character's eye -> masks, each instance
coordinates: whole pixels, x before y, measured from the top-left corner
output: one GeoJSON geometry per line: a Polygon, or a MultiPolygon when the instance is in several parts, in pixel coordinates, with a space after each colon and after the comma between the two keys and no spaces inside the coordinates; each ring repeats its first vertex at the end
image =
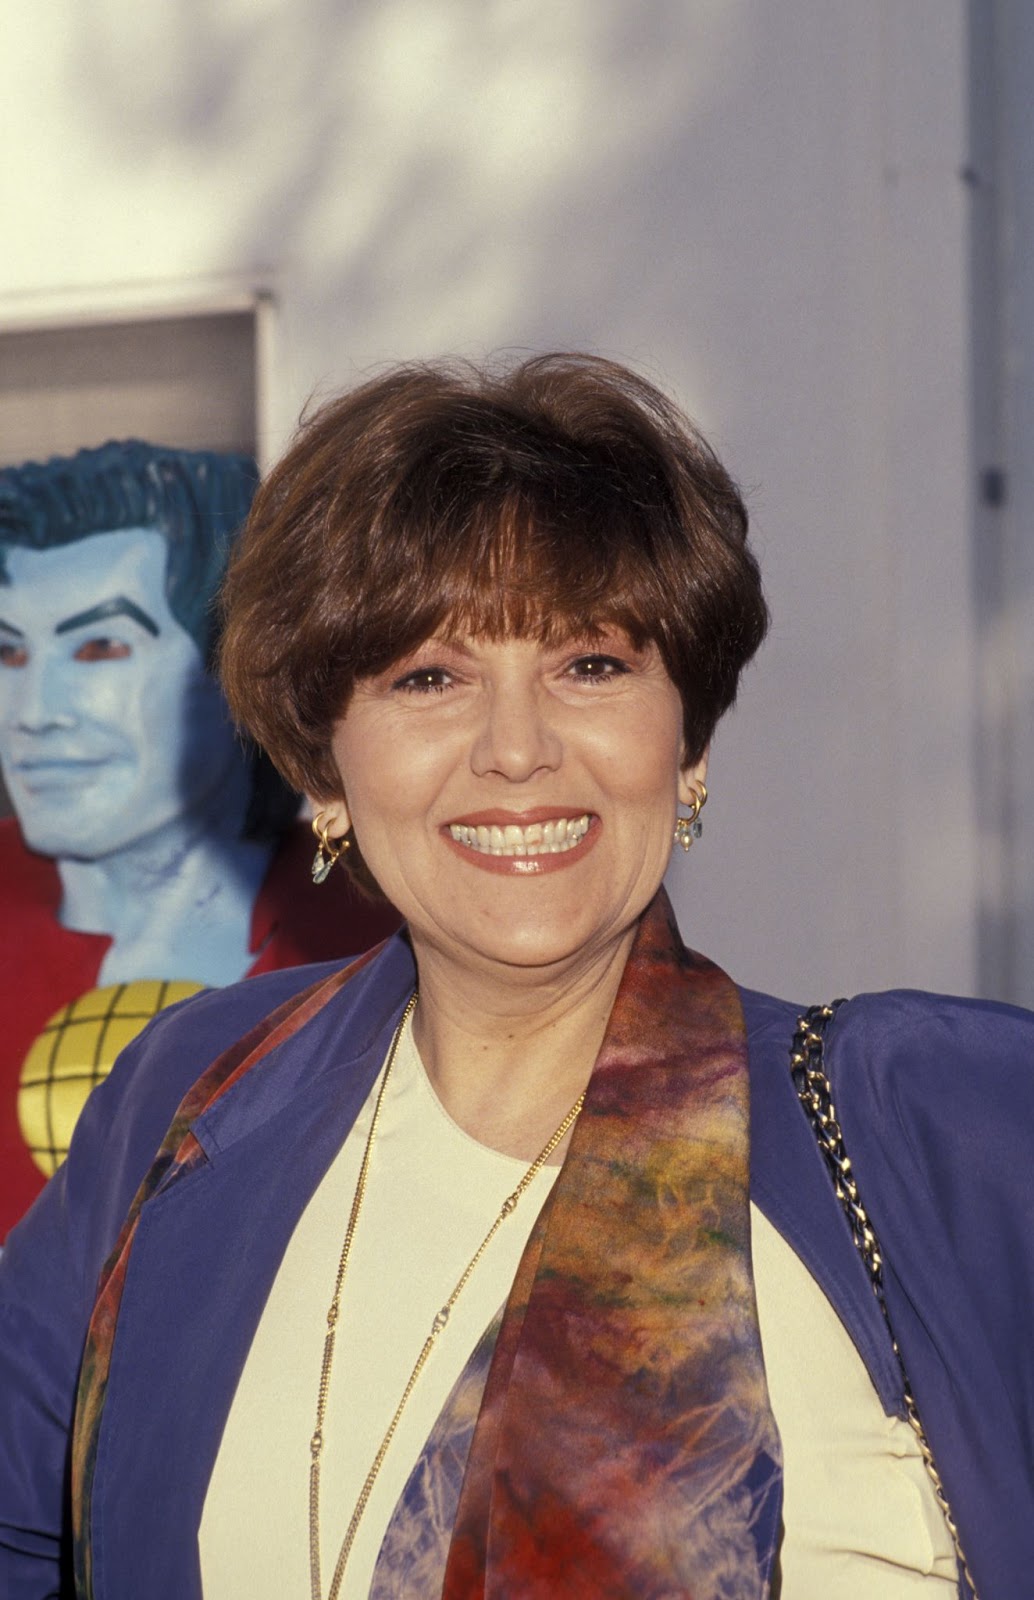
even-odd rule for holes
{"type": "Polygon", "coordinates": [[[29,657],[27,649],[25,645],[7,641],[0,641],[0,667],[13,668],[21,668],[27,665],[29,657]]]}
{"type": "Polygon", "coordinates": [[[123,659],[132,655],[131,646],[124,641],[106,636],[98,636],[84,641],[75,651],[74,660],[89,663],[104,662],[123,659]]]}
{"type": "Polygon", "coordinates": [[[393,683],[393,689],[404,692],[420,694],[441,693],[451,685],[452,677],[446,669],[434,666],[418,668],[406,674],[393,683]]]}
{"type": "Polygon", "coordinates": [[[599,683],[608,681],[628,673],[629,669],[626,663],[615,657],[599,654],[587,654],[578,657],[569,664],[568,671],[572,677],[581,682],[599,683]]]}

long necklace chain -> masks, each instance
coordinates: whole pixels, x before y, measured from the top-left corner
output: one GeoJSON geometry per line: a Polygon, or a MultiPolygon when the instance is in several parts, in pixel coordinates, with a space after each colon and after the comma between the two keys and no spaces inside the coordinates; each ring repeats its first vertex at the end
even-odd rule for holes
{"type": "MultiPolygon", "coordinates": [[[[415,1009],[418,996],[414,993],[407,1005],[391,1043],[368,1134],[336,1274],[333,1296],[328,1310],[316,1410],[316,1426],[310,1442],[309,1507],[310,1582],[312,1600],[322,1600],[320,1516],[320,1469],[340,1302],[351,1249],[366,1191],[370,1161],[386,1089],[403,1033],[415,1009]]],[[[513,1192],[508,1196],[444,1305],[436,1314],[360,1492],[341,1546],[326,1600],[337,1600],[359,1525],[404,1410],[439,1337],[449,1321],[452,1310],[492,1239],[550,1156],[574,1124],[585,1102],[583,1091],[526,1172],[513,1192]]]]}

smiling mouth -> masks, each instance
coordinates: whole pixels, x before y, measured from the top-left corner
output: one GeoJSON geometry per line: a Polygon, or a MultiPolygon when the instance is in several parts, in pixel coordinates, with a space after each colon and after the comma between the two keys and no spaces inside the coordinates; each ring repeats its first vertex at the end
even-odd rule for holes
{"type": "Polygon", "coordinates": [[[71,784],[86,782],[96,773],[102,773],[113,766],[116,758],[112,757],[94,758],[45,758],[16,762],[10,770],[11,780],[17,780],[30,793],[51,789],[65,789],[71,784]]]}
{"type": "Polygon", "coordinates": [[[114,758],[106,756],[102,757],[60,757],[32,759],[15,763],[15,771],[31,773],[55,770],[69,770],[108,764],[114,758]]]}
{"type": "Polygon", "coordinates": [[[110,766],[117,758],[113,756],[99,757],[58,757],[34,758],[14,763],[12,770],[26,780],[87,772],[92,769],[110,766]]]}
{"type": "Polygon", "coordinates": [[[449,834],[456,843],[479,854],[501,858],[531,857],[561,855],[577,847],[585,837],[590,827],[590,815],[585,814],[575,818],[558,818],[526,825],[472,825],[456,823],[449,824],[449,834]]]}

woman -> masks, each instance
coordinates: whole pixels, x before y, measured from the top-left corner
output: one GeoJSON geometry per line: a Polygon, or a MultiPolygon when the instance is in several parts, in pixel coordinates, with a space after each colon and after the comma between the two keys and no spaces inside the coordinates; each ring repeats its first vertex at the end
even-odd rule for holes
{"type": "MultiPolygon", "coordinates": [[[[72,1523],[79,1591],[99,1596],[715,1596],[932,1596],[969,1592],[904,1408],[902,1368],[789,1070],[798,1011],[744,990],[681,944],[661,883],[673,841],[691,843],[704,801],[708,740],[764,630],[765,612],[739,495],[702,438],[655,389],[612,363],[557,355],[496,375],[445,366],[400,368],[315,415],[259,494],[228,583],[222,675],[236,715],[316,807],[316,878],[337,861],[400,907],[409,931],[353,965],[279,973],[192,1000],[151,1024],[88,1105],[67,1164],[10,1244],[4,1264],[3,1387],[8,1464],[0,1467],[0,1542],[13,1595],[55,1593],[72,1523]],[[74,1407],[70,1487],[62,1475],[74,1407]]],[[[1026,1161],[1032,1017],[1014,1009],[899,994],[851,1001],[825,1027],[841,1122],[886,1258],[882,1290],[975,1582],[982,1597],[1023,1594],[1034,1562],[1030,1448],[1034,1370],[1021,1329],[1032,1306],[1026,1161]]],[[[815,1089],[822,1019],[798,1041],[798,1078],[815,1089]]]]}

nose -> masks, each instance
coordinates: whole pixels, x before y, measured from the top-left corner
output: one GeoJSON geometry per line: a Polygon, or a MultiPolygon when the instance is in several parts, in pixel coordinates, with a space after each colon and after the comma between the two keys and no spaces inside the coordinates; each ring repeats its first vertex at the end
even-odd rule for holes
{"type": "Polygon", "coordinates": [[[486,696],[481,723],[472,746],[471,765],[476,776],[500,775],[510,782],[525,782],[537,773],[555,771],[562,758],[562,741],[550,718],[543,691],[535,683],[521,682],[494,687],[486,696]]]}
{"type": "Polygon", "coordinates": [[[21,668],[4,670],[0,689],[7,704],[6,722],[24,732],[39,733],[54,729],[66,729],[75,726],[75,714],[65,677],[56,664],[36,657],[21,668]]]}

